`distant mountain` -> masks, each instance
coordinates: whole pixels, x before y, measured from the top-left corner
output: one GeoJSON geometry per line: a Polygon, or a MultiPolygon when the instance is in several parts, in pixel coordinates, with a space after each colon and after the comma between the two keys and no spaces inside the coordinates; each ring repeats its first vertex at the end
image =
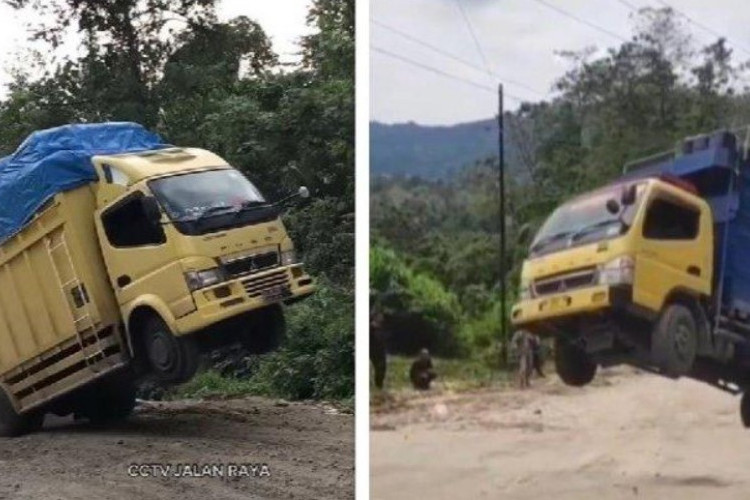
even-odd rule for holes
{"type": "MultiPolygon", "coordinates": [[[[426,126],[411,122],[403,124],[385,124],[377,122],[370,122],[370,165],[372,176],[387,175],[408,175],[431,179],[443,178],[465,166],[490,157],[498,157],[498,140],[497,123],[495,119],[478,121],[448,126],[426,126]]],[[[512,163],[513,152],[506,141],[506,160],[512,163]]]]}

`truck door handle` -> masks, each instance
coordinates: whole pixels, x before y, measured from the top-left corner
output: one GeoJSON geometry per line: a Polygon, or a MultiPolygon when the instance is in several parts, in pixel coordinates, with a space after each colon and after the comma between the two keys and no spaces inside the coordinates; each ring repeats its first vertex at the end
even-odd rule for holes
{"type": "Polygon", "coordinates": [[[117,285],[121,288],[126,286],[131,283],[132,280],[131,280],[130,276],[126,275],[122,275],[117,277],[116,281],[117,285]]]}
{"type": "Polygon", "coordinates": [[[691,265],[692,266],[688,266],[687,270],[688,274],[690,274],[696,276],[700,276],[701,274],[701,270],[699,267],[691,265]]]}

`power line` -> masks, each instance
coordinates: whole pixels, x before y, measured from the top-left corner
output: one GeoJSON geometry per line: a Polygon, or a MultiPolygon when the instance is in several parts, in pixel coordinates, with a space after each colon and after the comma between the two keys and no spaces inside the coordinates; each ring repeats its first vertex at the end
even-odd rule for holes
{"type": "Polygon", "coordinates": [[[488,86],[480,84],[470,80],[451,74],[439,69],[400,55],[379,47],[371,45],[371,50],[385,55],[411,65],[460,82],[473,86],[479,89],[495,93],[495,90],[488,86]]]}
{"type": "Polygon", "coordinates": [[[615,0],[619,3],[623,5],[629,9],[638,12],[641,8],[637,6],[626,0],[615,0]]]}
{"type": "Polygon", "coordinates": [[[467,27],[474,42],[476,48],[481,58],[486,71],[488,75],[492,79],[492,74],[490,68],[490,66],[476,34],[472,24],[464,8],[461,0],[455,0],[455,1],[467,27]]]}
{"type": "MultiPolygon", "coordinates": [[[[371,23],[376,25],[386,30],[396,34],[416,44],[424,47],[473,69],[484,72],[487,70],[481,67],[439,47],[429,43],[405,32],[377,20],[371,18],[371,23]]],[[[489,70],[491,75],[507,84],[513,85],[531,92],[542,97],[547,94],[525,84],[522,82],[506,78],[493,71],[489,70]]]]}
{"type": "MultiPolygon", "coordinates": [[[[496,89],[449,73],[437,68],[403,56],[379,47],[371,45],[370,49],[374,51],[408,64],[453,80],[458,81],[463,83],[485,91],[490,92],[494,95],[496,94],[496,89]]],[[[506,96],[520,103],[525,101],[519,97],[511,95],[506,93],[506,96]]]]}
{"type": "Polygon", "coordinates": [[[683,12],[675,8],[663,0],[655,0],[661,5],[672,10],[686,19],[690,23],[696,26],[706,32],[712,35],[725,40],[749,55],[750,55],[750,50],[731,40],[726,36],[697,21],[683,12]]]}
{"type": "Polygon", "coordinates": [[[564,16],[574,20],[600,32],[608,35],[614,38],[616,38],[624,42],[628,42],[629,40],[616,33],[591,22],[577,16],[565,10],[547,2],[546,0],[534,0],[537,2],[555,11],[564,16]]]}

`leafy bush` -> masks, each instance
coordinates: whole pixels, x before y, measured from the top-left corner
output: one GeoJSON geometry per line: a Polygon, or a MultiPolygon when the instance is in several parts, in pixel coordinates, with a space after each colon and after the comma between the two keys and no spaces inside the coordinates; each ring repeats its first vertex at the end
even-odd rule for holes
{"type": "Polygon", "coordinates": [[[242,379],[232,376],[226,376],[212,369],[200,373],[186,383],[171,391],[169,395],[170,399],[195,398],[228,397],[239,396],[253,393],[257,391],[255,384],[250,380],[246,379],[242,379]]]}
{"type": "Polygon", "coordinates": [[[288,332],[286,341],[280,350],[262,357],[258,367],[249,380],[256,393],[294,399],[343,399],[352,398],[354,394],[354,297],[337,289],[329,283],[321,282],[317,293],[302,303],[288,309],[288,332]]]}
{"type": "Polygon", "coordinates": [[[466,343],[475,348],[484,349],[496,342],[500,340],[501,335],[499,302],[495,302],[492,307],[485,310],[479,317],[471,319],[466,319],[463,323],[460,330],[460,336],[466,343]]]}
{"type": "Polygon", "coordinates": [[[285,223],[299,252],[304,254],[306,267],[314,276],[325,274],[328,278],[342,285],[350,286],[353,282],[354,258],[354,220],[349,203],[330,197],[313,200],[306,206],[301,209],[291,211],[285,218],[285,223]]]}
{"type": "Polygon", "coordinates": [[[370,258],[371,279],[370,283],[373,302],[372,306],[384,315],[384,329],[391,334],[388,339],[389,348],[395,352],[411,354],[424,347],[446,356],[455,356],[463,353],[463,348],[455,334],[460,315],[460,305],[456,296],[445,288],[438,280],[427,274],[416,271],[407,266],[393,250],[377,245],[371,247],[370,258]]]}

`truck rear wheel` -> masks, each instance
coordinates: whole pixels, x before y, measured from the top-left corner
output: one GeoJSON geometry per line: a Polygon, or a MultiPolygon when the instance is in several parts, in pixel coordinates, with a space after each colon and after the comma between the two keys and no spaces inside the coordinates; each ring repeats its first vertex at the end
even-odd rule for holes
{"type": "Polygon", "coordinates": [[[741,397],[740,406],[740,413],[742,422],[744,427],[750,428],[750,392],[745,391],[741,397]]]}
{"type": "Polygon", "coordinates": [[[161,318],[153,317],[147,321],[143,333],[146,353],[151,373],[159,380],[166,383],[181,383],[190,379],[195,373],[199,365],[199,350],[195,340],[189,337],[176,337],[161,318]]]}
{"type": "Polygon", "coordinates": [[[597,365],[591,357],[584,350],[562,338],[555,338],[555,365],[557,373],[563,382],[567,385],[578,387],[584,386],[590,383],[594,378],[597,369],[597,365]]]}
{"type": "Polygon", "coordinates": [[[6,393],[0,388],[0,437],[16,437],[27,433],[34,432],[42,428],[45,414],[40,411],[33,411],[28,413],[22,414],[17,413],[6,393]]]}
{"type": "Polygon", "coordinates": [[[252,312],[248,318],[248,323],[241,333],[240,339],[243,347],[252,354],[262,354],[270,352],[278,348],[286,337],[286,324],[283,307],[279,304],[275,304],[252,312]]]}
{"type": "Polygon", "coordinates": [[[655,326],[652,336],[651,349],[653,361],[663,374],[672,377],[678,377],[688,374],[692,367],[696,356],[698,340],[697,325],[692,313],[688,307],[678,303],[674,303],[666,306],[655,326]]]}

